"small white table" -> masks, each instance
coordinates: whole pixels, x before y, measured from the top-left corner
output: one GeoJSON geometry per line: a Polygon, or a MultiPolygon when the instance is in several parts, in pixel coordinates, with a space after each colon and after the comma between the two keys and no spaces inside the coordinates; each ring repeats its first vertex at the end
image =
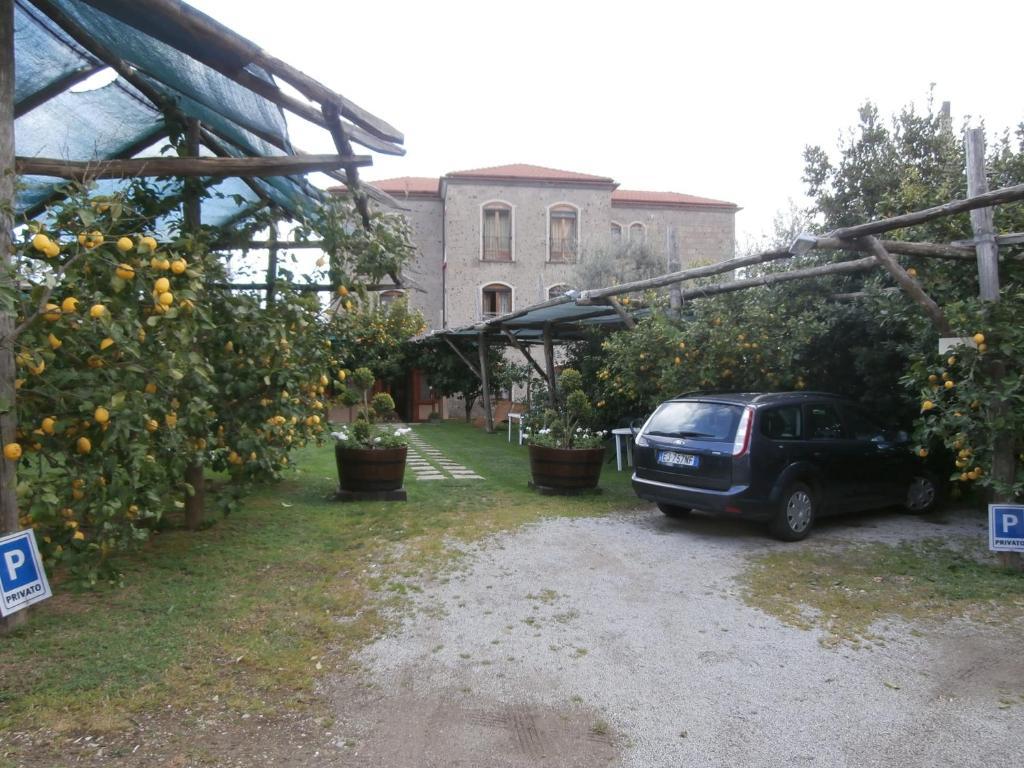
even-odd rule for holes
{"type": "Polygon", "coordinates": [[[522,446],[524,439],[522,427],[523,414],[510,412],[507,416],[508,422],[508,442],[512,443],[512,429],[513,421],[518,422],[518,444],[522,446]]]}
{"type": "Polygon", "coordinates": [[[622,471],[622,446],[625,442],[627,462],[627,466],[632,466],[632,439],[633,431],[630,427],[612,429],[612,434],[615,440],[617,470],[622,471]]]}

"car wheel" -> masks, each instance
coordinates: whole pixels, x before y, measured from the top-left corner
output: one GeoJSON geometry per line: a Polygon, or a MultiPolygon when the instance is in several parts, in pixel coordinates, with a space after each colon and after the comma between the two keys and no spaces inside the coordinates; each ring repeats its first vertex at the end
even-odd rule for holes
{"type": "Polygon", "coordinates": [[[907,512],[914,514],[926,514],[933,511],[941,505],[941,488],[935,476],[931,473],[923,472],[914,475],[908,487],[904,507],[907,512]]]}
{"type": "Polygon", "coordinates": [[[691,512],[690,508],[683,507],[664,503],[658,503],[657,505],[660,511],[665,515],[672,518],[677,518],[686,517],[691,512]]]}
{"type": "Polygon", "coordinates": [[[770,526],[770,530],[773,536],[784,541],[796,541],[801,540],[807,536],[814,522],[816,513],[816,502],[813,492],[810,487],[803,483],[794,483],[788,487],[782,496],[777,514],[770,526]]]}

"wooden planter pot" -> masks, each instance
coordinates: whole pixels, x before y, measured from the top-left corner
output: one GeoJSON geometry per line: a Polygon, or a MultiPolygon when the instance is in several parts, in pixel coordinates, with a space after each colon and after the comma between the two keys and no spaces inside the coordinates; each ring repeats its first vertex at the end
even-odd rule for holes
{"type": "Polygon", "coordinates": [[[335,451],[339,482],[339,489],[335,499],[347,501],[366,500],[406,500],[406,493],[403,487],[407,453],[407,447],[388,449],[349,449],[336,444],[335,451]]]}
{"type": "Polygon", "coordinates": [[[588,449],[561,449],[529,445],[530,466],[532,478],[531,486],[543,493],[562,495],[571,495],[591,490],[597,487],[604,460],[605,451],[603,447],[588,449]]]}

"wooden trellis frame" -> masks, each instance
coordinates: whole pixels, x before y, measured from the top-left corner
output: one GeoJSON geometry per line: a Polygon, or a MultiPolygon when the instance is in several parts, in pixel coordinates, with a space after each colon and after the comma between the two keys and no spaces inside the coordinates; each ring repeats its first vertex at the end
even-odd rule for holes
{"type": "MultiPolygon", "coordinates": [[[[354,153],[353,142],[376,152],[402,156],[404,136],[396,129],[324,85],[178,0],[134,0],[130,3],[81,1],[129,24],[143,12],[147,21],[163,20],[186,32],[176,39],[199,42],[191,48],[181,42],[164,42],[281,108],[328,130],[336,147],[336,155],[311,155],[295,149],[273,131],[247,124],[247,131],[286,154],[256,158],[240,146],[233,147],[242,157],[228,150],[233,141],[184,113],[130,63],[98,41],[51,0],[30,0],[31,5],[99,63],[82,66],[15,104],[15,45],[14,0],[0,0],[0,278],[10,284],[13,274],[12,243],[15,173],[38,174],[80,180],[150,176],[219,177],[293,176],[319,170],[347,185],[365,226],[370,226],[369,198],[393,204],[391,197],[360,183],[359,168],[370,163],[370,157],[354,153]],[[107,66],[168,118],[187,126],[187,157],[134,158],[137,154],[169,134],[162,125],[122,150],[119,156],[81,164],[55,158],[15,157],[14,119],[41,106],[107,66]],[[273,81],[257,77],[245,68],[252,63],[296,89],[308,102],[284,93],[273,81]],[[199,145],[206,145],[216,158],[199,157],[199,145]]],[[[0,414],[0,445],[16,441],[15,345],[22,326],[16,326],[16,314],[0,310],[0,399],[6,406],[0,414]]],[[[15,464],[0,460],[0,534],[19,530],[15,464]]],[[[198,198],[186,188],[183,204],[187,229],[200,226],[198,198]]],[[[260,209],[276,207],[267,195],[250,183],[260,202],[242,210],[241,215],[251,215],[260,209]]],[[[25,611],[0,620],[0,633],[25,621],[25,611]]],[[[43,212],[50,199],[25,213],[31,219],[43,212]]],[[[264,287],[271,301],[274,283],[272,270],[264,287]]],[[[190,526],[199,525],[194,516],[197,504],[191,504],[190,526]]]]}

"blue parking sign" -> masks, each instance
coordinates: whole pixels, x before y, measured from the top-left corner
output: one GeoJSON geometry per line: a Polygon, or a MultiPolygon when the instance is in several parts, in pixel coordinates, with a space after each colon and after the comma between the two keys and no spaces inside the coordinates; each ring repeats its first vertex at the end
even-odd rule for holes
{"type": "Polygon", "coordinates": [[[0,616],[6,616],[52,596],[32,530],[27,530],[0,538],[0,616]]]}
{"type": "Polygon", "coordinates": [[[1024,505],[996,504],[989,504],[990,550],[995,551],[1011,551],[1024,552],[1024,505]]]}

